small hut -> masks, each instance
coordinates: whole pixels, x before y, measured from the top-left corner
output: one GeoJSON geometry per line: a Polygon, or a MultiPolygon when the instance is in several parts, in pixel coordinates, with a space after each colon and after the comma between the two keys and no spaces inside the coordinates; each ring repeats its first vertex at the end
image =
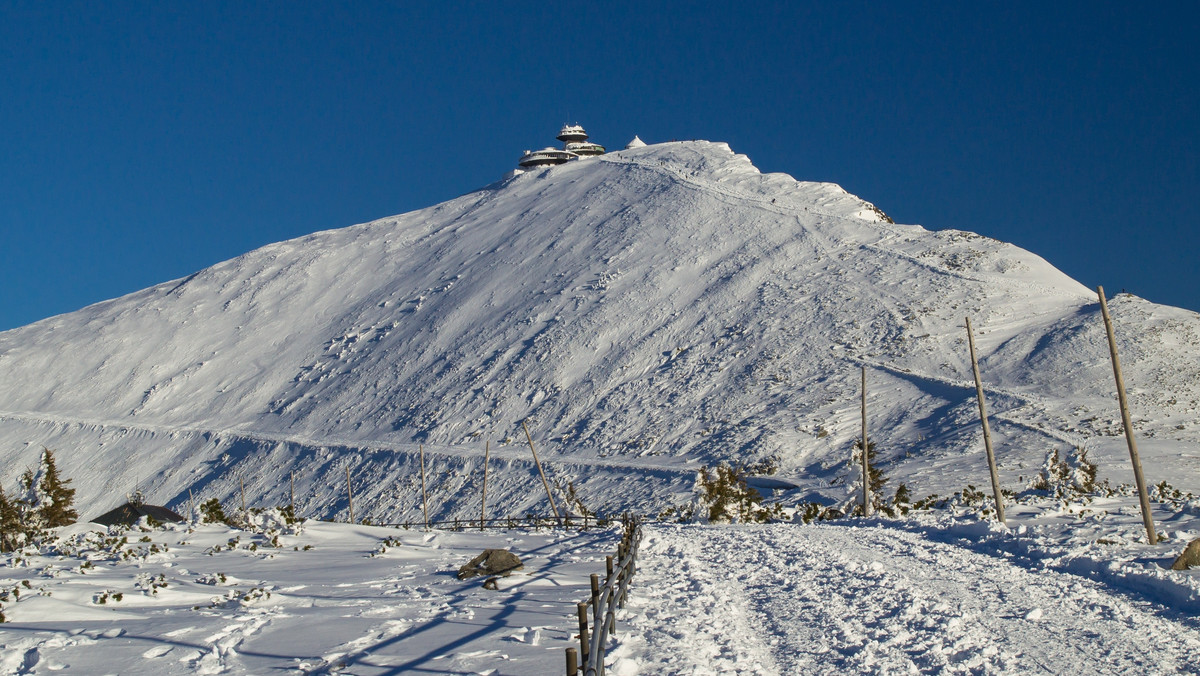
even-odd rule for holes
{"type": "Polygon", "coordinates": [[[183,522],[185,518],[168,508],[144,503],[141,493],[138,492],[128,496],[126,503],[91,520],[91,522],[107,526],[116,525],[131,526],[144,516],[162,523],[175,522],[183,522]]]}

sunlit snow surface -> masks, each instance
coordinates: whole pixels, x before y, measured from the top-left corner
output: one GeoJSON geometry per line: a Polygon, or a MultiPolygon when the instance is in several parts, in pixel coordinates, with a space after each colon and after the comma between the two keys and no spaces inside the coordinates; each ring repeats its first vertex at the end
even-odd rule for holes
{"type": "Polygon", "coordinates": [[[21,588],[20,600],[2,604],[9,623],[0,624],[0,673],[148,674],[297,673],[399,674],[404,673],[556,673],[564,664],[564,648],[578,644],[571,636],[573,604],[587,597],[590,573],[604,573],[604,554],[612,554],[618,537],[612,532],[421,532],[342,524],[308,523],[299,534],[280,536],[277,548],[262,535],[213,526],[122,533],[130,542],[116,549],[92,546],[65,547],[67,556],[30,557],[22,566],[0,568],[0,586],[21,588]],[[455,571],[483,548],[507,548],[521,557],[525,568],[499,580],[498,590],[484,590],[481,577],[459,581],[455,571]],[[113,551],[132,552],[129,558],[111,556],[113,551]],[[152,544],[166,550],[149,553],[152,544]]]}
{"type": "MultiPolygon", "coordinates": [[[[1027,251],[974,234],[884,223],[872,206],[836,186],[762,173],[722,143],[682,142],[653,145],[528,173],[428,209],[268,246],[176,281],[0,334],[0,475],[8,487],[47,445],[75,484],[85,517],[111,509],[138,483],[151,501],[180,508],[189,497],[233,499],[243,479],[253,505],[283,505],[292,470],[303,514],[346,517],[345,467],[357,482],[358,515],[393,521],[419,518],[417,444],[426,445],[436,518],[472,517],[486,440],[492,443],[498,514],[545,510],[520,423],[527,418],[553,484],[574,483],[592,508],[653,512],[687,498],[698,465],[780,457],[779,477],[829,501],[845,499],[848,449],[858,430],[859,366],[868,366],[870,432],[890,473],[920,496],[980,484],[981,444],[962,322],[970,314],[975,325],[1003,482],[1022,485],[1050,448],[1087,442],[1105,478],[1130,480],[1102,324],[1094,294],[1027,251]]],[[[1111,301],[1149,479],[1195,489],[1200,475],[1200,316],[1121,295],[1111,301]]]]}
{"type": "MultiPolygon", "coordinates": [[[[243,483],[251,506],[286,505],[293,475],[300,513],[345,520],[349,468],[356,516],[387,522],[421,519],[420,448],[424,447],[432,519],[477,517],[486,442],[492,450],[487,499],[494,516],[546,513],[545,495],[520,425],[526,419],[559,501],[570,488],[592,510],[649,514],[689,501],[700,465],[778,457],[779,470],[763,488],[774,501],[840,503],[852,495],[851,445],[859,433],[859,369],[868,368],[868,424],[891,490],[903,481],[917,498],[988,484],[962,319],[973,319],[1003,486],[1020,491],[1051,451],[1083,446],[1114,485],[1132,480],[1096,295],[1030,252],[967,232],[887,223],[872,205],[834,185],[763,173],[723,144],[696,141],[652,145],[519,175],[428,209],[271,245],[171,282],[0,334],[0,479],[8,489],[46,446],[55,450],[85,519],[114,508],[137,486],[151,502],[183,509],[190,499],[236,503],[243,483]]],[[[767,670],[817,664],[812,640],[827,646],[821,669],[1030,670],[1042,659],[1053,671],[1067,658],[999,644],[992,653],[980,640],[1007,594],[1013,641],[1041,641],[1041,623],[1068,622],[1063,603],[1017,603],[1018,592],[969,587],[966,578],[993,562],[1001,579],[1033,594],[1064,594],[1086,612],[1184,638],[1148,641],[1149,663],[1136,661],[1120,629],[1102,629],[1096,654],[1113,654],[1119,671],[1168,671],[1195,664],[1195,575],[1161,570],[1186,539],[1200,536],[1195,504],[1155,514],[1173,538],[1155,549],[1140,544],[1136,502],[1127,496],[1089,516],[1013,510],[1011,534],[958,522],[886,532],[843,525],[803,530],[649,531],[645,594],[629,610],[632,627],[610,672],[664,673],[661,663],[693,664],[690,650],[747,652],[767,670]],[[784,558],[818,556],[839,541],[846,552],[874,550],[884,571],[860,567],[856,578],[887,591],[873,619],[779,628],[779,612],[807,612],[816,601],[798,597],[795,608],[758,603],[755,590],[797,591],[790,571],[780,579],[741,579],[738,565],[785,566],[784,558]],[[670,567],[712,562],[732,596],[713,595],[702,580],[672,596],[670,567]],[[742,610],[743,625],[713,613],[695,620],[760,642],[672,629],[683,613],[719,606],[742,610]],[[935,576],[919,552],[943,552],[952,570],[935,576]],[[964,608],[958,620],[932,600],[944,594],[964,608]]],[[[479,536],[439,536],[439,550],[409,533],[390,561],[366,557],[386,535],[369,528],[317,525],[306,532],[313,550],[203,552],[225,534],[204,530],[163,559],[77,574],[78,561],[30,561],[31,585],[59,591],[6,606],[4,667],[45,672],[74,661],[85,671],[248,669],[246,663],[333,671],[342,654],[367,672],[369,645],[387,644],[381,660],[431,660],[438,655],[489,653],[454,669],[556,674],[570,627],[570,608],[513,624],[461,645],[452,631],[431,643],[391,640],[432,617],[509,597],[481,595],[463,606],[449,569],[485,543],[479,536]],[[274,585],[270,601],[210,608],[187,594],[214,595],[198,577],[230,570],[250,588],[274,585]],[[163,602],[131,593],[115,604],[92,604],[93,594],[134,585],[150,569],[171,579],[163,602]],[[493,664],[491,651],[546,661],[533,672],[493,664]]],[[[1200,315],[1108,291],[1147,479],[1200,493],[1200,315]]],[[[568,561],[553,603],[572,602],[599,559],[568,561]]],[[[836,600],[852,579],[832,570],[827,575],[830,618],[841,617],[836,600]]],[[[544,535],[547,558],[591,546],[544,535]]],[[[5,583],[20,584],[24,569],[4,569],[5,583]]]]}
{"type": "MultiPolygon", "coordinates": [[[[1047,499],[1009,507],[1009,529],[956,508],[913,514],[904,519],[853,519],[821,524],[721,525],[646,524],[636,577],[607,658],[608,674],[677,674],[908,673],[1193,673],[1200,657],[1200,571],[1166,571],[1185,541],[1200,536],[1200,501],[1154,505],[1164,545],[1147,546],[1134,499],[1128,495],[1063,506],[1047,499]]],[[[617,531],[419,531],[310,521],[273,539],[263,534],[209,525],[127,530],[68,526],[42,553],[6,557],[0,580],[8,623],[0,625],[0,674],[340,673],[351,674],[555,674],[564,669],[566,648],[577,646],[575,604],[589,596],[588,575],[601,572],[617,538],[617,531]],[[525,567],[486,591],[478,578],[457,580],[456,569],[488,546],[508,548],[522,558],[525,567]]]]}

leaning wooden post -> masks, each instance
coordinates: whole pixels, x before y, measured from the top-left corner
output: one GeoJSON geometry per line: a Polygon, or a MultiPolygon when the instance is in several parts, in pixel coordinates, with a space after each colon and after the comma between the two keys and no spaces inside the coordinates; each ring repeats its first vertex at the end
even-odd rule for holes
{"type": "Polygon", "coordinates": [[[425,524],[425,528],[429,529],[429,523],[427,499],[426,484],[425,462],[424,457],[423,444],[419,446],[420,460],[420,470],[421,478],[422,498],[423,512],[425,524]]]}
{"type": "Polygon", "coordinates": [[[1110,349],[1123,425],[1133,468],[1141,509],[1149,543],[1154,546],[1158,540],[1154,525],[1143,473],[1139,455],[1135,439],[1118,355],[1113,326],[1102,287],[1097,287],[1098,294],[1110,349]]]}
{"type": "Polygon", "coordinates": [[[484,530],[486,521],[486,492],[488,473],[488,465],[490,453],[490,440],[485,442],[485,454],[483,480],[481,503],[481,514],[480,531],[484,530]]]}
{"type": "Polygon", "coordinates": [[[977,393],[977,400],[981,421],[987,458],[996,506],[997,518],[1001,523],[1006,523],[1003,501],[990,435],[990,431],[987,417],[984,394],[977,362],[973,333],[969,317],[965,319],[968,337],[970,356],[977,393]]]}
{"type": "Polygon", "coordinates": [[[349,511],[349,522],[353,524],[355,522],[353,508],[353,499],[350,474],[350,467],[346,466],[346,475],[348,499],[349,511]]]}
{"type": "Polygon", "coordinates": [[[869,447],[867,431],[867,405],[866,368],[864,364],[861,368],[862,393],[861,399],[862,433],[861,439],[862,447],[862,454],[861,458],[863,487],[862,492],[863,515],[867,517],[871,516],[871,504],[869,458],[869,447]]]}
{"type": "Polygon", "coordinates": [[[535,450],[533,442],[525,421],[522,421],[522,426],[527,437],[528,443],[534,458],[540,476],[546,491],[553,512],[556,519],[561,524],[562,520],[557,509],[552,496],[549,485],[535,450]]]}

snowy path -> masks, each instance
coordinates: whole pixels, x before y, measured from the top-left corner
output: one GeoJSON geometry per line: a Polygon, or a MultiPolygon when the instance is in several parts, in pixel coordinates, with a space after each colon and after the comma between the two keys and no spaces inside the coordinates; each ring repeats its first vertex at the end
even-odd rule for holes
{"type": "Polygon", "coordinates": [[[1200,667],[1200,631],[1193,620],[1180,618],[1076,576],[1048,570],[1031,571],[1004,560],[924,538],[919,534],[877,527],[777,525],[733,528],[655,525],[647,527],[641,567],[611,673],[702,674],[883,673],[1195,673],[1200,667]]]}

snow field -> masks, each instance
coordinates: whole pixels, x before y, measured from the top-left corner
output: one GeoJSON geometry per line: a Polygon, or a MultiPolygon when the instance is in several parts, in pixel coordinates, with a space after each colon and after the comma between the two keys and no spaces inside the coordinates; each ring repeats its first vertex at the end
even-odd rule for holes
{"type": "Polygon", "coordinates": [[[115,549],[97,545],[100,535],[88,535],[73,556],[37,555],[0,569],[0,589],[31,584],[19,600],[3,604],[9,622],[0,625],[0,674],[121,674],[316,673],[393,674],[419,672],[489,674],[557,673],[563,669],[565,648],[578,645],[572,632],[574,604],[587,595],[589,574],[603,571],[603,562],[619,538],[619,531],[557,532],[423,532],[308,521],[297,535],[280,535],[278,549],[263,535],[208,525],[191,530],[181,527],[123,533],[129,542],[115,549]],[[454,574],[471,557],[488,547],[508,548],[522,558],[525,568],[499,580],[499,591],[482,590],[482,578],[459,581],[454,574]]]}

